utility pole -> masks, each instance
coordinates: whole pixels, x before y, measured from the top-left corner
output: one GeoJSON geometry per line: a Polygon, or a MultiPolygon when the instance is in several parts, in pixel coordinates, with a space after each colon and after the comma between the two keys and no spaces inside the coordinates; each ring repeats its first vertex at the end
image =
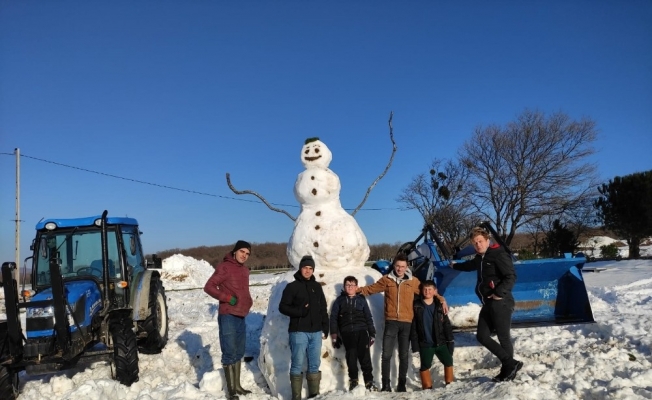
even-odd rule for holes
{"type": "Polygon", "coordinates": [[[20,258],[20,152],[19,148],[15,148],[16,162],[16,203],[15,226],[15,256],[16,270],[15,277],[17,284],[20,284],[20,265],[21,267],[20,258]]]}

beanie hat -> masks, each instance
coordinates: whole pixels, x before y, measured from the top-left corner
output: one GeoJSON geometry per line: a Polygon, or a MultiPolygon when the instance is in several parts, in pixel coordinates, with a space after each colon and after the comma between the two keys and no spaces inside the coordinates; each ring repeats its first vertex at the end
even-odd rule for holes
{"type": "Polygon", "coordinates": [[[238,251],[239,249],[246,248],[250,251],[251,251],[251,245],[247,242],[242,240],[238,240],[235,245],[232,251],[232,253],[234,253],[238,251]]]}
{"type": "Polygon", "coordinates": [[[314,259],[309,255],[305,255],[307,256],[303,256],[299,264],[299,269],[300,269],[305,266],[308,266],[314,269],[315,268],[315,264],[314,259]]]}

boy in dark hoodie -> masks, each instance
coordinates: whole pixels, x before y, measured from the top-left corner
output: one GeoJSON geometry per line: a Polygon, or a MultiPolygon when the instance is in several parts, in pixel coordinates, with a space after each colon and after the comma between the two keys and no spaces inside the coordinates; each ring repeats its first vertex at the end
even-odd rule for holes
{"type": "Polygon", "coordinates": [[[451,322],[443,310],[442,304],[436,296],[437,288],[435,282],[431,280],[426,280],[420,286],[421,298],[414,301],[414,317],[411,332],[411,341],[412,351],[419,351],[421,360],[420,375],[423,389],[432,389],[432,383],[430,368],[435,355],[444,366],[444,379],[446,384],[450,384],[453,380],[453,361],[454,341],[451,322]]]}
{"type": "Polygon", "coordinates": [[[349,376],[349,391],[358,386],[358,361],[362,371],[366,389],[372,391],[377,391],[373,381],[373,369],[371,361],[370,347],[374,342],[376,333],[371,312],[366,300],[363,296],[356,294],[358,282],[354,276],[346,276],[344,280],[342,294],[333,302],[330,318],[330,328],[333,347],[338,349],[343,342],[346,353],[346,360],[349,376]]]}

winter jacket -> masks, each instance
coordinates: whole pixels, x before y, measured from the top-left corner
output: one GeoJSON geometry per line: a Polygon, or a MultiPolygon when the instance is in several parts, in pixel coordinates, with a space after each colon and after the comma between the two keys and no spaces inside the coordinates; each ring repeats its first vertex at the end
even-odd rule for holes
{"type": "Polygon", "coordinates": [[[224,257],[222,262],[216,266],[213,274],[206,283],[204,289],[206,293],[220,302],[219,309],[219,315],[225,315],[226,314],[244,317],[248,314],[253,302],[249,289],[249,271],[246,266],[237,262],[233,257],[231,253],[227,253],[224,257]],[[230,305],[229,302],[232,296],[236,297],[237,301],[235,305],[230,305]]]}
{"type": "Polygon", "coordinates": [[[454,264],[452,269],[463,271],[477,271],[477,283],[475,289],[476,294],[484,305],[484,299],[493,294],[502,298],[513,298],[512,291],[514,285],[517,278],[511,257],[503,248],[496,244],[489,246],[484,255],[478,254],[471,260],[454,264]]]}
{"type": "Polygon", "coordinates": [[[437,347],[447,344],[452,355],[454,337],[453,336],[452,326],[448,316],[444,314],[441,302],[436,298],[434,298],[435,310],[432,329],[432,336],[434,343],[430,345],[425,342],[426,338],[425,332],[426,328],[423,315],[425,311],[426,304],[420,299],[415,300],[413,304],[414,312],[414,317],[412,324],[410,335],[412,350],[417,351],[423,347],[437,347]]]}
{"type": "MultiPolygon", "coordinates": [[[[365,296],[377,293],[384,292],[385,296],[384,305],[384,310],[385,320],[392,320],[402,322],[412,322],[413,318],[413,306],[414,296],[420,293],[419,285],[420,281],[415,277],[413,277],[411,271],[407,270],[402,278],[399,279],[392,270],[389,274],[385,275],[373,284],[359,288],[357,292],[365,296]]],[[[446,302],[443,297],[437,295],[441,302],[446,302]]]]}
{"type": "Polygon", "coordinates": [[[288,332],[317,332],[321,330],[325,336],[329,333],[329,322],[326,301],[321,284],[316,281],[313,274],[308,281],[302,276],[300,270],[294,274],[295,281],[290,283],[284,288],[279,306],[279,311],[283,314],[290,317],[288,332]]]}
{"type": "Polygon", "coordinates": [[[330,320],[330,333],[343,333],[359,331],[367,331],[371,337],[375,337],[376,333],[371,312],[366,300],[362,295],[357,295],[350,297],[343,291],[341,295],[334,301],[331,311],[330,320]]]}

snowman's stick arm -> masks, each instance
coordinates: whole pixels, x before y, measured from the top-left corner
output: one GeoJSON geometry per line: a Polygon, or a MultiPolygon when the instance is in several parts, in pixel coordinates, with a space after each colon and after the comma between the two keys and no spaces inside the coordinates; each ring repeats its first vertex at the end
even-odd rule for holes
{"type": "Polygon", "coordinates": [[[393,135],[393,128],[392,123],[393,111],[391,111],[389,117],[388,126],[389,124],[389,132],[390,138],[392,142],[393,147],[391,155],[388,164],[384,170],[369,187],[362,201],[358,206],[358,207],[350,214],[354,216],[357,212],[363,205],[366,201],[371,191],[375,186],[384,176],[392,165],[393,160],[397,147],[393,135]]]}
{"type": "Polygon", "coordinates": [[[255,196],[259,198],[267,207],[273,211],[279,212],[284,214],[288,216],[292,221],[296,221],[296,218],[294,217],[286,211],[275,207],[268,203],[261,195],[256,192],[249,190],[238,191],[232,184],[230,179],[230,175],[227,171],[226,176],[227,183],[230,189],[236,194],[241,195],[246,194],[250,194],[255,196]]]}

